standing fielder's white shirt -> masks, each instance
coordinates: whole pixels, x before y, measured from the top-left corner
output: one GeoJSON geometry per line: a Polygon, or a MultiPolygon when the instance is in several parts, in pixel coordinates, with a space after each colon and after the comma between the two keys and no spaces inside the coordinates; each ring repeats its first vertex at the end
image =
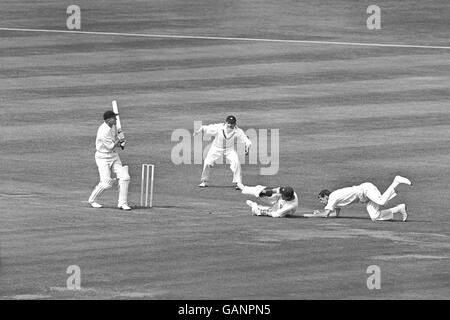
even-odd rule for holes
{"type": "Polygon", "coordinates": [[[348,187],[333,191],[329,196],[328,202],[325,208],[327,210],[333,211],[337,208],[341,208],[350,204],[359,202],[359,201],[363,202],[367,202],[364,196],[364,191],[361,185],[356,186],[348,187]]]}
{"type": "Polygon", "coordinates": [[[96,150],[101,153],[105,153],[106,154],[115,152],[115,148],[116,148],[115,144],[118,140],[117,135],[117,130],[115,125],[114,124],[111,128],[105,121],[104,123],[100,125],[97,132],[96,141],[96,150]]]}
{"type": "Polygon", "coordinates": [[[245,134],[243,130],[235,126],[233,130],[227,133],[227,127],[225,123],[220,123],[218,124],[214,124],[202,126],[203,130],[204,130],[205,134],[216,136],[211,146],[219,149],[226,150],[234,148],[234,140],[235,138],[242,143],[244,143],[247,150],[252,144],[251,142],[245,134]]]}

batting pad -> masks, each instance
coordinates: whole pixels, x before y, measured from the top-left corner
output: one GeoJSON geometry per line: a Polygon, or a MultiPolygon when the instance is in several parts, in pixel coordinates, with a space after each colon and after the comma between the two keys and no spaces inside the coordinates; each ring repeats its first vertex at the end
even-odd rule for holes
{"type": "Polygon", "coordinates": [[[130,180],[129,171],[128,173],[129,167],[127,166],[122,166],[118,171],[117,173],[119,180],[124,180],[122,181],[130,180]]]}

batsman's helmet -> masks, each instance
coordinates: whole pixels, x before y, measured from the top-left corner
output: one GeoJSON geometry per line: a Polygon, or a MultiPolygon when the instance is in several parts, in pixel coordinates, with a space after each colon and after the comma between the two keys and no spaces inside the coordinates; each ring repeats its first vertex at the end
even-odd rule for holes
{"type": "Polygon", "coordinates": [[[110,118],[116,117],[118,115],[113,112],[114,111],[109,110],[107,111],[103,114],[104,121],[105,120],[106,120],[110,118]]]}
{"type": "Polygon", "coordinates": [[[283,200],[289,201],[294,199],[294,191],[292,187],[288,186],[284,187],[281,187],[280,190],[281,195],[283,200]]]}
{"type": "Polygon", "coordinates": [[[226,122],[227,123],[232,124],[236,124],[236,117],[235,117],[232,115],[228,116],[227,115],[226,122]]]}

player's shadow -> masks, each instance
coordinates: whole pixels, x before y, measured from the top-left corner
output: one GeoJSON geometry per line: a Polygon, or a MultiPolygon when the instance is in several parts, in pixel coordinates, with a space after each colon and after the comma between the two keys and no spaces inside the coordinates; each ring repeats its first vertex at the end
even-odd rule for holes
{"type": "MultiPolygon", "coordinates": [[[[208,185],[208,187],[200,188],[199,186],[198,189],[201,189],[216,188],[233,189],[235,189],[235,187],[234,186],[226,185],[208,185]]],[[[236,190],[239,191],[241,190],[236,190]]]]}
{"type": "Polygon", "coordinates": [[[367,220],[371,221],[372,220],[368,217],[364,217],[348,216],[338,216],[340,217],[328,218],[329,220],[333,219],[338,220],[346,219],[361,220],[367,220]]]}
{"type": "Polygon", "coordinates": [[[430,223],[433,221],[421,220],[411,220],[409,219],[405,222],[404,222],[401,220],[396,220],[384,221],[380,221],[382,222],[399,223],[430,223]]]}
{"type": "Polygon", "coordinates": [[[313,220],[324,220],[329,221],[347,219],[366,220],[370,220],[370,218],[362,217],[334,217],[330,218],[318,217],[305,217],[302,215],[292,215],[290,216],[285,217],[288,218],[299,218],[313,220]]]}
{"type": "MultiPolygon", "coordinates": [[[[371,219],[367,217],[346,216],[338,216],[340,217],[328,218],[321,218],[323,219],[327,219],[328,221],[333,220],[343,220],[347,219],[354,220],[366,220],[371,221],[371,219]]],[[[411,220],[409,219],[405,222],[424,223],[429,223],[432,221],[422,220],[411,220]]],[[[376,222],[395,223],[406,223],[401,220],[400,220],[396,219],[398,220],[379,221],[376,222]]],[[[322,219],[320,218],[311,218],[314,219],[322,219]]]]}
{"type": "Polygon", "coordinates": [[[132,207],[132,208],[136,210],[142,210],[161,209],[185,209],[183,210],[190,209],[195,209],[195,207],[184,206],[168,205],[158,205],[150,207],[137,205],[132,207]]]}
{"type": "Polygon", "coordinates": [[[309,219],[309,218],[299,215],[288,215],[290,216],[286,216],[285,218],[292,219],[298,219],[296,218],[305,219],[309,219]]]}
{"type": "MultiPolygon", "coordinates": [[[[331,218],[317,217],[305,217],[302,215],[291,215],[289,216],[284,217],[287,218],[298,218],[312,220],[326,220],[328,221],[340,219],[354,219],[367,220],[367,218],[361,217],[335,217],[331,218]]],[[[370,220],[369,218],[368,220],[370,220]]]]}

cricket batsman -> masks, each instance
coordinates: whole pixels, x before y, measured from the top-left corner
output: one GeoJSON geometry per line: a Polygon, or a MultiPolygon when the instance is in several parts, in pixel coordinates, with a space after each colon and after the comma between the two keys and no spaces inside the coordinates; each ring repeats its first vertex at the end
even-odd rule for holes
{"type": "Polygon", "coordinates": [[[332,192],[326,189],[321,191],[318,196],[319,201],[326,206],[323,211],[316,210],[311,214],[304,214],[304,217],[314,217],[319,218],[338,217],[341,209],[342,208],[353,203],[361,203],[366,204],[367,211],[372,221],[385,221],[392,220],[397,213],[401,214],[403,221],[406,221],[408,217],[405,204],[400,204],[390,209],[380,210],[380,207],[385,205],[397,195],[396,188],[401,184],[412,185],[410,180],[401,176],[396,176],[391,184],[382,195],[377,187],[373,184],[369,182],[364,183],[356,186],[339,189],[332,192]]]}
{"type": "Polygon", "coordinates": [[[203,132],[208,135],[213,135],[214,139],[205,159],[201,178],[201,182],[197,187],[208,187],[208,182],[210,178],[211,169],[216,161],[225,155],[230,164],[230,168],[233,173],[233,179],[232,181],[238,191],[239,189],[238,184],[242,184],[241,166],[238,155],[234,147],[234,138],[245,145],[245,152],[247,155],[252,144],[251,142],[242,129],[238,128],[236,124],[237,120],[234,116],[230,115],[226,119],[225,123],[221,123],[201,126],[198,130],[194,132],[194,136],[203,132]]]}
{"type": "Polygon", "coordinates": [[[114,172],[118,180],[119,193],[118,204],[118,208],[125,210],[131,210],[127,203],[128,189],[130,181],[130,177],[128,171],[128,166],[123,166],[118,154],[115,149],[120,146],[124,147],[126,142],[123,132],[118,133],[116,126],[116,118],[117,114],[112,111],[107,111],[103,114],[104,121],[98,128],[96,139],[96,147],[95,160],[99,171],[100,181],[93,191],[88,201],[93,208],[102,208],[101,204],[97,203],[97,199],[102,195],[105,190],[112,188],[115,180],[111,178],[111,171],[114,172]]]}
{"type": "Polygon", "coordinates": [[[298,207],[298,197],[292,187],[288,186],[273,188],[269,188],[265,186],[259,185],[252,187],[239,184],[239,188],[241,189],[243,194],[252,195],[260,199],[265,205],[259,205],[255,202],[247,199],[246,203],[251,209],[253,215],[258,216],[268,216],[276,218],[286,217],[294,215],[298,207]]]}

